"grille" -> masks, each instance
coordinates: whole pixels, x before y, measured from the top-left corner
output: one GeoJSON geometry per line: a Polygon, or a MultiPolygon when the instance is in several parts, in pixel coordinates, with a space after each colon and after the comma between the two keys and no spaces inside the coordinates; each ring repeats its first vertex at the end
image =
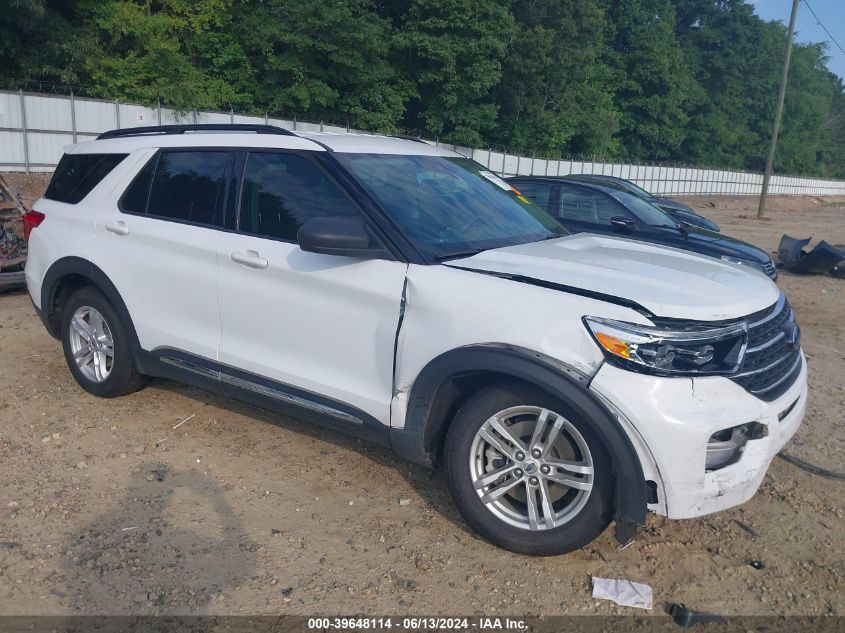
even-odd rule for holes
{"type": "Polygon", "coordinates": [[[742,367],[732,378],[737,383],[751,393],[765,400],[771,400],[777,397],[790,386],[800,367],[800,347],[797,339],[799,332],[794,320],[794,315],[783,294],[773,307],[749,317],[747,348],[742,367]]]}
{"type": "Polygon", "coordinates": [[[776,277],[776,271],[774,263],[770,258],[769,261],[765,263],[762,267],[764,273],[768,276],[772,278],[776,277]]]}

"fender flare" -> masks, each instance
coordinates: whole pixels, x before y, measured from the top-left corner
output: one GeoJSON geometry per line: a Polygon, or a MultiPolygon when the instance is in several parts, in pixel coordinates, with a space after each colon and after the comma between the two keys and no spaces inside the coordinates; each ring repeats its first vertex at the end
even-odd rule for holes
{"type": "MultiPolygon", "coordinates": [[[[430,424],[432,408],[441,387],[454,377],[475,372],[492,372],[520,379],[563,399],[584,419],[589,420],[610,454],[616,484],[615,488],[614,509],[617,526],[617,539],[627,541],[639,525],[645,525],[648,493],[644,473],[635,449],[622,426],[610,410],[589,390],[590,376],[558,360],[531,350],[511,345],[490,343],[456,348],[436,357],[425,366],[414,382],[409,395],[404,429],[391,428],[391,446],[402,456],[417,463],[432,464],[435,440],[443,424],[430,424]]],[[[447,419],[442,423],[447,425],[452,421],[447,419]]]]}
{"type": "Polygon", "coordinates": [[[54,314],[56,294],[63,279],[70,275],[76,275],[82,277],[104,294],[115,309],[123,324],[127,327],[133,354],[137,361],[141,346],[129,312],[119,292],[107,275],[98,267],[88,260],[73,256],[68,256],[55,261],[49,268],[44,277],[41,288],[41,306],[40,315],[50,334],[57,338],[61,338],[60,325],[55,323],[53,318],[54,314]]]}

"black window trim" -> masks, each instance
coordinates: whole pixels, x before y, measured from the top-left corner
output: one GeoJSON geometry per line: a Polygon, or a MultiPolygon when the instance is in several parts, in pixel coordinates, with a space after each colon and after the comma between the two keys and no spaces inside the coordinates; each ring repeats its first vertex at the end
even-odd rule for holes
{"type": "Polygon", "coordinates": [[[433,265],[439,263],[426,260],[387,217],[384,210],[330,153],[304,149],[230,146],[183,146],[156,148],[155,152],[138,170],[119,197],[117,207],[120,213],[138,217],[148,217],[153,219],[264,239],[274,241],[285,241],[265,236],[249,234],[239,230],[241,187],[248,152],[271,152],[299,154],[318,165],[328,177],[350,200],[359,211],[366,226],[385,248],[392,261],[425,265],[433,265]],[[224,215],[224,226],[230,212],[234,214],[235,228],[223,226],[203,224],[131,211],[123,207],[123,197],[151,160],[156,159],[164,151],[227,151],[236,157],[230,162],[232,169],[228,178],[229,186],[233,187],[236,197],[233,205],[227,205],[224,215]]]}
{"type": "Polygon", "coordinates": [[[226,227],[227,216],[231,211],[228,197],[232,186],[233,170],[235,162],[235,155],[242,149],[230,146],[214,147],[180,147],[157,148],[155,152],[140,168],[126,187],[118,200],[117,206],[120,213],[138,217],[142,217],[184,225],[232,233],[237,232],[226,227]],[[124,198],[141,175],[143,171],[151,162],[155,161],[149,187],[147,193],[147,200],[144,208],[148,210],[152,185],[162,153],[206,152],[225,153],[229,154],[224,173],[224,204],[222,224],[214,224],[197,222],[153,214],[147,212],[141,213],[125,209],[123,204],[124,198]]]}

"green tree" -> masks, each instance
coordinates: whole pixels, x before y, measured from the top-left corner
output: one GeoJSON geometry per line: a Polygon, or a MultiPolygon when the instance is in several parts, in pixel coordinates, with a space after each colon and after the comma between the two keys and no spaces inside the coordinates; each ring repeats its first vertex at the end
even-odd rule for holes
{"type": "Polygon", "coordinates": [[[79,81],[78,69],[80,60],[75,42],[79,29],[46,0],[4,0],[0,9],[0,78],[20,82],[33,80],[64,83],[79,81]]]}
{"type": "Polygon", "coordinates": [[[838,86],[833,82],[825,66],[826,60],[823,44],[801,44],[794,47],[784,107],[782,131],[779,136],[775,167],[780,173],[824,173],[823,150],[825,139],[832,131],[825,128],[829,121],[835,92],[838,86]]]}
{"type": "Polygon", "coordinates": [[[502,62],[515,25],[506,0],[414,0],[402,16],[394,42],[393,60],[395,65],[413,84],[415,92],[408,105],[407,125],[447,141],[469,145],[480,145],[496,127],[498,108],[493,94],[502,77],[502,62]]]}
{"type": "Polygon", "coordinates": [[[659,160],[677,158],[686,133],[687,116],[686,109],[692,84],[692,77],[683,57],[680,45],[675,35],[675,12],[669,0],[603,0],[606,16],[607,49],[606,60],[614,72],[616,106],[621,113],[620,128],[617,136],[624,155],[629,158],[659,160]]]}
{"type": "Polygon", "coordinates": [[[236,35],[255,69],[254,93],[257,101],[273,111],[315,120],[347,121],[353,126],[376,131],[392,131],[403,114],[406,100],[411,90],[410,83],[401,77],[388,60],[392,33],[391,21],[377,15],[367,0],[339,0],[329,3],[319,0],[252,0],[238,5],[236,35]]]}
{"type": "Polygon", "coordinates": [[[829,78],[833,86],[830,104],[827,116],[822,126],[823,136],[819,154],[819,175],[829,178],[845,178],[845,85],[840,77],[828,72],[829,78]]]}
{"type": "Polygon", "coordinates": [[[230,36],[232,0],[102,0],[85,0],[80,3],[80,18],[93,26],[92,41],[86,55],[85,68],[96,91],[104,97],[136,100],[146,103],[162,102],[178,109],[220,108],[229,105],[248,105],[251,100],[246,82],[238,78],[241,72],[249,77],[249,65],[230,36]]]}
{"type": "Polygon", "coordinates": [[[537,150],[548,153],[579,154],[613,154],[616,149],[613,135],[618,130],[619,115],[613,103],[612,74],[601,58],[604,49],[603,30],[603,13],[596,0],[586,0],[582,2],[560,2],[556,0],[517,0],[512,8],[517,26],[504,60],[502,78],[496,93],[496,101],[500,108],[498,140],[517,151],[537,150]]]}

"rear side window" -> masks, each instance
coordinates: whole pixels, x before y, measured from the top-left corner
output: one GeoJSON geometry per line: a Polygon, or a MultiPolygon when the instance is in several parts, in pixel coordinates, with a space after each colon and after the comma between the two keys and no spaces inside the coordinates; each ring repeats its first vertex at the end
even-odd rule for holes
{"type": "Polygon", "coordinates": [[[247,233],[289,241],[296,241],[299,227],[309,219],[328,216],[355,216],[358,212],[349,200],[324,174],[317,166],[301,156],[290,154],[266,152],[249,153],[244,173],[240,219],[240,231],[247,233]]]}
{"type": "Polygon", "coordinates": [[[162,151],[141,170],[122,198],[120,207],[127,212],[145,214],[171,220],[217,226],[223,226],[227,185],[227,169],[231,154],[227,151],[162,151]]]}
{"type": "Polygon", "coordinates": [[[85,198],[128,154],[65,154],[58,164],[45,194],[46,198],[60,202],[71,204],[75,204],[85,198]]]}

